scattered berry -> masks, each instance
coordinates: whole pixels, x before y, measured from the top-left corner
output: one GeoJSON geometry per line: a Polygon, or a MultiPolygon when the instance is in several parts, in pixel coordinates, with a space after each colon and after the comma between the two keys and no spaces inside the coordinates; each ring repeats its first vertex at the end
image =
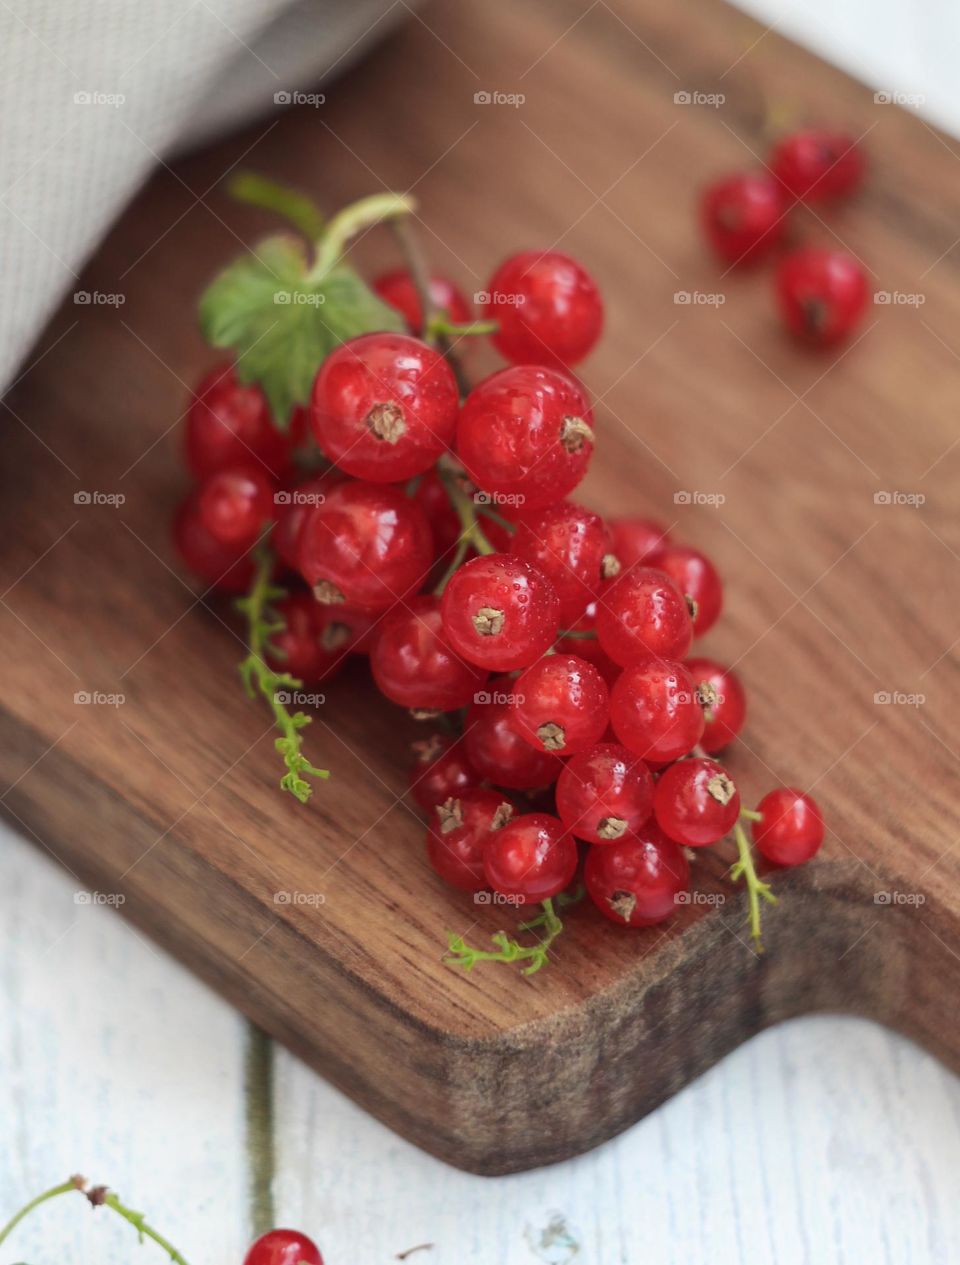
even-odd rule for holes
{"type": "Polygon", "coordinates": [[[319,1250],[309,1238],[297,1231],[284,1229],[276,1229],[268,1232],[256,1240],[248,1251],[244,1259],[244,1265],[323,1265],[323,1260],[319,1250]]]}
{"type": "Polygon", "coordinates": [[[862,317],[869,299],[867,278],[861,266],[850,254],[818,247],[803,247],[785,256],[779,265],[776,280],[777,297],[783,318],[789,330],[803,341],[819,346],[829,346],[846,339],[862,317]]]}
{"type": "Polygon", "coordinates": [[[444,590],[442,601],[443,626],[451,646],[471,663],[494,671],[509,671],[526,666],[546,651],[556,638],[559,626],[559,603],[553,588],[542,572],[521,559],[502,554],[491,554],[470,559],[454,574],[444,590]]]}
{"type": "Polygon", "coordinates": [[[625,747],[614,743],[601,743],[575,755],[566,763],[557,782],[556,799],[558,813],[568,830],[579,838],[595,844],[608,844],[640,830],[650,818],[653,810],[654,783],[646,763],[625,747]]]}
{"type": "Polygon", "coordinates": [[[545,813],[529,813],[511,819],[487,841],[483,855],[483,865],[487,883],[497,892],[521,904],[541,902],[556,895],[569,885],[577,869],[578,855],[576,843],[558,818],[545,813]]]}
{"type": "Polygon", "coordinates": [[[513,704],[514,724],[518,732],[536,749],[567,756],[595,744],[606,730],[609,719],[609,699],[607,686],[598,670],[590,663],[573,655],[554,654],[541,659],[525,670],[515,682],[516,699],[513,704]]]}
{"type": "Polygon", "coordinates": [[[486,672],[461,658],[450,646],[443,631],[440,613],[440,599],[423,594],[395,607],[382,620],[370,654],[370,667],[377,686],[386,697],[399,705],[424,713],[449,711],[469,705],[487,677],[486,672]]]}
{"type": "Polygon", "coordinates": [[[488,886],[484,865],[485,850],[497,834],[510,820],[513,814],[513,806],[500,793],[476,788],[451,797],[433,808],[427,838],[427,852],[431,865],[441,878],[461,890],[480,891],[488,886]]]}
{"type": "Polygon", "coordinates": [[[605,917],[614,922],[635,927],[646,927],[662,922],[676,912],[678,896],[689,891],[689,865],[681,848],[666,838],[654,823],[649,823],[637,834],[627,835],[618,841],[589,849],[585,866],[584,879],[589,896],[605,917]]]}
{"type": "Polygon", "coordinates": [[[613,552],[610,534],[600,515],[571,502],[562,501],[521,520],[512,539],[509,551],[536,566],[552,583],[560,602],[560,622],[566,629],[582,616],[587,605],[595,598],[602,581],[619,574],[620,564],[613,552]]]}
{"type": "MultiPolygon", "coordinates": [[[[389,305],[401,313],[411,334],[421,338],[423,331],[423,321],[419,295],[410,273],[404,269],[397,269],[381,275],[372,282],[372,289],[389,305]]],[[[430,300],[435,308],[455,324],[466,324],[473,320],[473,311],[466,297],[448,278],[436,273],[429,278],[430,300]]]]}
{"type": "Polygon", "coordinates": [[[694,658],[686,661],[685,665],[695,684],[696,694],[703,710],[705,725],[699,745],[709,754],[714,754],[729,745],[741,732],[746,718],[746,697],[742,684],[734,671],[708,658],[694,658]]]}
{"type": "Polygon", "coordinates": [[[862,151],[851,136],[822,129],[806,128],[786,136],[773,147],[768,164],[783,187],[795,198],[809,202],[815,202],[852,194],[862,183],[865,167],[862,151]]]}
{"type": "Polygon", "coordinates": [[[596,283],[583,267],[569,256],[556,251],[523,251],[505,260],[490,279],[484,310],[486,315],[499,323],[499,331],[492,336],[492,342],[506,359],[515,364],[542,364],[554,366],[572,366],[584,358],[599,339],[603,324],[603,305],[596,283]]]}
{"type": "Polygon", "coordinates": [[[673,581],[686,600],[693,620],[693,636],[702,636],[711,628],[719,617],[722,608],[723,594],[721,581],[713,565],[707,557],[696,549],[676,544],[669,544],[650,555],[648,566],[664,571],[673,581]]]}
{"type": "Polygon", "coordinates": [[[240,385],[232,365],[220,365],[206,376],[197,388],[187,414],[185,432],[185,450],[187,465],[196,477],[203,478],[225,467],[248,464],[261,464],[274,479],[282,478],[289,464],[290,441],[273,424],[266,399],[258,385],[240,385]]]}
{"type": "Polygon", "coordinates": [[[602,589],[597,605],[596,630],[601,647],[615,663],[626,666],[654,655],[669,659],[683,658],[689,650],[693,635],[693,625],[689,605],[671,578],[662,571],[638,565],[615,578],[602,589]]]}
{"type": "Polygon", "coordinates": [[[817,853],[824,839],[825,828],[821,811],[816,801],[810,796],[796,789],[784,788],[773,790],[763,797],[757,808],[763,820],[752,824],[754,842],[762,855],[768,860],[780,866],[795,866],[807,862],[817,853]]]}
{"type": "Polygon", "coordinates": [[[687,670],[680,664],[658,659],[649,658],[643,662],[624,669],[611,691],[610,702],[611,723],[618,740],[635,754],[650,762],[665,764],[688,754],[699,741],[704,727],[703,711],[696,697],[694,684],[687,670]]]}
{"type": "Polygon", "coordinates": [[[743,173],[724,178],[708,186],[702,197],[701,214],[705,232],[712,247],[721,258],[732,264],[746,265],[755,263],[770,253],[782,238],[785,227],[785,200],[780,184],[774,177],[763,173],[743,173]]]}
{"type": "Polygon", "coordinates": [[[657,782],[654,798],[654,811],[658,825],[668,837],[685,846],[698,847],[717,842],[731,831],[739,816],[740,798],[736,785],[722,766],[710,759],[696,758],[679,761],[662,772],[657,782]]]}

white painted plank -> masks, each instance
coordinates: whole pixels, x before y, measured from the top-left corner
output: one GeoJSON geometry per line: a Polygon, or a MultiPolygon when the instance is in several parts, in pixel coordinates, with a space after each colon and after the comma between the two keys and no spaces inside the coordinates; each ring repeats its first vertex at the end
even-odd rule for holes
{"type": "MultiPolygon", "coordinates": [[[[30,1197],[78,1172],[109,1185],[179,1247],[194,1265],[240,1261],[248,1235],[243,1083],[244,1024],[238,1015],[107,908],[74,903],[79,884],[29,845],[0,826],[0,1007],[0,1223],[30,1197]]],[[[156,1247],[138,1247],[135,1231],[109,1211],[94,1213],[79,1195],[54,1200],[24,1222],[3,1250],[4,1260],[85,1260],[107,1265],[166,1259],[156,1247]]]]}

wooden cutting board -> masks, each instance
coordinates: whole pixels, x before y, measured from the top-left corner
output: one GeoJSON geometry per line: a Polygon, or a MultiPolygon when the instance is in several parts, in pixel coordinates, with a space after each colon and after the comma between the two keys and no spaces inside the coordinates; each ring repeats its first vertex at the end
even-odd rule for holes
{"type": "MultiPolygon", "coordinates": [[[[122,307],[65,303],[6,404],[0,464],[3,527],[0,759],[4,811],[87,888],[123,901],[122,912],[387,1124],[449,1162],[486,1174],[512,1171],[572,1156],[629,1125],[761,1027],[806,1010],[837,1009],[871,1016],[911,1034],[957,1066],[960,1040],[952,1014],[958,981],[957,604],[960,341],[960,186],[955,143],[735,12],[707,0],[579,5],[432,5],[361,67],[329,87],[324,107],[275,112],[247,132],[159,173],[90,262],[79,288],[126,296],[122,307]],[[831,828],[818,863],[774,879],[782,903],[766,912],[766,955],[756,956],[746,935],[744,897],[725,882],[722,857],[696,856],[695,889],[725,902],[690,904],[665,928],[623,933],[585,907],[572,914],[550,967],[529,981],[500,966],[463,975],[441,962],[447,929],[483,941],[504,919],[441,886],[423,859],[423,826],[403,797],[413,723],[378,699],[359,667],[329,685],[308,749],[334,772],[306,809],[280,794],[267,717],[241,695],[234,668],[241,655],[228,607],[202,603],[177,572],[167,525],[183,486],[176,437],[188,387],[213,360],[194,328],[193,301],[209,274],[269,227],[265,215],[230,204],[215,186],[238,163],[304,186],[331,208],[381,187],[413,188],[422,201],[423,238],[435,264],[474,292],[513,248],[557,245],[587,260],[608,298],[608,334],[582,373],[598,400],[600,451],[583,493],[598,508],[656,514],[716,559],[727,582],[727,613],[703,649],[739,666],[752,698],[748,730],[729,761],[749,801],[780,780],[814,789],[831,828]],[[834,122],[865,138],[872,174],[864,196],[837,212],[796,216],[797,237],[846,245],[867,263],[875,290],[921,301],[875,303],[855,345],[826,355],[804,354],[784,337],[773,314],[769,272],[727,275],[704,252],[695,224],[696,187],[711,174],[751,164],[768,143],[769,118],[834,122]],[[475,102],[475,93],[523,94],[520,105],[475,102]],[[276,903],[277,892],[320,894],[324,903],[276,903]],[[676,93],[724,95],[719,106],[675,101],[676,93]],[[79,692],[124,696],[121,704],[75,702],[79,692]],[[677,293],[722,296],[723,303],[677,302],[677,293]]],[[[386,234],[369,237],[358,254],[372,268],[393,258],[386,234]]]]}

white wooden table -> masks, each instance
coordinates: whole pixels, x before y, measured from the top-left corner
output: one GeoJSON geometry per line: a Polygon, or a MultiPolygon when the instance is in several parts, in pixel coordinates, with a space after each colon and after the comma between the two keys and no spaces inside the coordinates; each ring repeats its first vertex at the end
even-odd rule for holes
{"type": "MultiPolygon", "coordinates": [[[[798,1021],[758,1037],[623,1137],[572,1163],[495,1181],[447,1168],[396,1138],[283,1051],[275,1051],[273,1191],[277,1221],[301,1228],[319,1241],[329,1265],[384,1265],[415,1245],[432,1244],[409,1258],[424,1265],[612,1265],[657,1262],[897,1263],[960,1261],[960,1082],[933,1059],[895,1035],[858,1020],[822,1016],[798,1021]]],[[[251,1234],[254,1180],[264,1160],[250,1144],[250,1112],[263,1107],[262,1094],[244,1086],[252,1036],[239,1016],[106,908],[76,902],[77,884],[31,845],[0,829],[0,1006],[0,1221],[30,1196],[77,1171],[109,1184],[173,1239],[193,1265],[239,1263],[251,1234]]],[[[929,116],[960,132],[960,95],[954,82],[958,19],[943,0],[929,0],[924,9],[818,0],[793,8],[771,0],[752,0],[744,6],[884,89],[924,95],[929,116]]],[[[20,1229],[0,1262],[62,1260],[113,1265],[164,1259],[153,1246],[137,1248],[131,1228],[70,1196],[47,1206],[20,1229]]]]}

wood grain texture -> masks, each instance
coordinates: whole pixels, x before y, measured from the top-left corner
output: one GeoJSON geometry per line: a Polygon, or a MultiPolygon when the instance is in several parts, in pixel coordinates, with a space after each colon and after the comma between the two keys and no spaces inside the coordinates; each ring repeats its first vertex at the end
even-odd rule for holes
{"type": "MultiPolygon", "coordinates": [[[[960,199],[950,143],[773,35],[752,51],[760,29],[714,4],[688,0],[667,10],[635,0],[615,6],[435,7],[334,91],[323,110],[288,114],[158,176],[91,263],[83,288],[125,293],[123,309],[67,307],[55,320],[44,357],[13,392],[3,446],[3,628],[9,661],[0,716],[0,765],[9,815],[90,883],[127,896],[123,911],[385,1122],[438,1156],[482,1172],[506,1171],[558,1159],[596,1144],[649,1110],[758,1028],[809,1009],[843,1009],[891,1022],[956,1064],[958,1036],[942,1012],[957,983],[957,817],[949,701],[955,675],[957,533],[949,494],[956,464],[955,231],[960,199]],[[358,672],[333,683],[311,737],[335,775],[306,813],[279,798],[265,717],[243,700],[230,674],[240,650],[224,610],[198,602],[174,572],[166,521],[181,484],[172,429],[207,355],[186,316],[202,278],[265,226],[211,189],[238,160],[310,187],[331,207],[378,186],[416,187],[434,260],[473,290],[512,246],[558,243],[589,260],[608,298],[609,333],[583,374],[597,397],[602,449],[583,491],[598,506],[658,513],[716,557],[728,581],[728,615],[703,648],[739,666],[752,696],[752,722],[730,763],[750,796],[779,778],[816,789],[832,827],[822,862],[777,880],[783,903],[769,918],[768,957],[757,960],[745,940],[742,903],[721,884],[722,861],[697,858],[697,889],[728,894],[725,906],[688,908],[663,932],[618,935],[587,910],[575,917],[550,970],[526,983],[499,969],[459,976],[440,962],[445,927],[485,938],[499,920],[444,891],[421,858],[421,826],[401,798],[411,726],[390,714],[358,672]],[[871,190],[835,217],[802,221],[806,236],[844,242],[872,266],[877,290],[924,294],[924,307],[878,305],[854,348],[829,358],[800,355],[778,332],[766,277],[725,277],[703,254],[692,218],[696,184],[707,173],[745,164],[764,143],[765,102],[788,99],[870,135],[871,190]],[[78,489],[125,493],[121,509],[73,505],[78,489]],[[474,105],[479,89],[523,92],[522,108],[474,105]],[[673,103],[681,89],[726,94],[717,111],[673,103]],[[74,705],[76,690],[122,691],[121,707],[74,705]],[[925,694],[923,707],[874,704],[876,691],[925,694]],[[876,492],[924,493],[923,507],[875,504],[876,492]],[[675,303],[677,291],[723,294],[722,307],[675,303]],[[722,494],[721,507],[674,503],[682,492],[722,494]],[[277,892],[321,894],[324,905],[276,904],[277,892]],[[876,892],[922,895],[924,904],[875,904],[876,892]]],[[[360,252],[371,265],[386,257],[387,243],[369,240],[360,252]]]]}

